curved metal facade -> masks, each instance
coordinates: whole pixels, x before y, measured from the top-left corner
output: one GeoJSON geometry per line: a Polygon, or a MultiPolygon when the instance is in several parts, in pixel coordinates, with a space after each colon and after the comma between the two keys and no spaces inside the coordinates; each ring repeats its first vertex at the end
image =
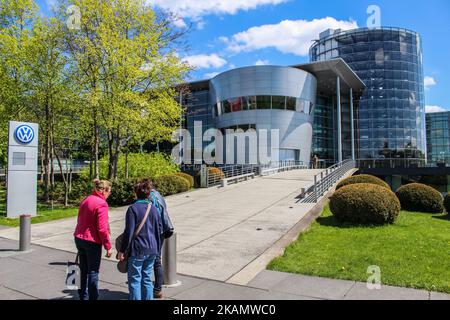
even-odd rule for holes
{"type": "Polygon", "coordinates": [[[231,70],[223,73],[210,80],[210,100],[215,110],[215,124],[218,129],[243,126],[266,130],[279,129],[280,160],[299,160],[306,164],[310,161],[312,138],[313,109],[315,104],[317,84],[316,78],[311,74],[305,71],[289,67],[269,66],[255,66],[231,70]],[[232,103],[231,110],[223,106],[232,103]]]}
{"type": "Polygon", "coordinates": [[[331,34],[318,40],[310,49],[310,55],[311,61],[321,61],[341,57],[365,83],[367,87],[362,96],[359,103],[358,123],[359,131],[359,158],[366,159],[389,160],[393,166],[401,165],[406,158],[411,162],[423,162],[426,154],[424,97],[424,86],[421,41],[420,36],[416,33],[405,29],[395,28],[383,28],[379,29],[358,29],[331,34]]]}

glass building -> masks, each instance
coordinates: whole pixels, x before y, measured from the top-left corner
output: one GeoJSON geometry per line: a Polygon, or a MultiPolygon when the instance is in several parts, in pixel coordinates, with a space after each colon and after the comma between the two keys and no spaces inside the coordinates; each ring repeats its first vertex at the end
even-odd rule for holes
{"type": "MultiPolygon", "coordinates": [[[[361,159],[360,166],[365,167],[395,167],[414,164],[424,163],[426,152],[424,96],[424,85],[422,59],[421,38],[416,32],[399,28],[388,28],[370,29],[363,28],[348,31],[334,30],[330,29],[320,34],[320,39],[316,41],[310,49],[310,61],[324,61],[341,57],[363,81],[367,87],[360,99],[355,124],[358,128],[357,149],[357,157],[361,159]]],[[[328,141],[323,140],[320,145],[314,145],[315,148],[329,145],[328,141]]],[[[318,123],[327,123],[326,119],[321,119],[322,114],[318,114],[318,123]]],[[[316,112],[324,112],[317,107],[316,112]]],[[[327,126],[322,133],[331,128],[327,126]]]]}
{"type": "Polygon", "coordinates": [[[317,154],[320,160],[330,165],[343,160],[355,157],[355,128],[351,126],[351,117],[358,105],[350,102],[358,99],[365,87],[361,80],[341,58],[327,61],[303,64],[288,67],[280,66],[255,66],[233,69],[222,73],[209,80],[188,83],[186,92],[180,94],[180,101],[185,110],[181,125],[189,133],[189,137],[182,137],[183,150],[193,150],[192,156],[187,156],[190,163],[200,164],[204,161],[202,150],[213,150],[217,159],[217,150],[227,150],[226,158],[215,164],[254,163],[264,163],[260,156],[262,149],[267,149],[270,154],[270,161],[294,161],[309,165],[312,154],[317,154]],[[245,141],[245,152],[229,152],[233,155],[228,158],[228,152],[231,145],[224,135],[233,130],[236,140],[245,141]],[[224,140],[216,144],[218,136],[210,139],[208,129],[218,129],[222,134],[224,140]],[[322,148],[311,149],[314,140],[320,141],[322,148]],[[316,114],[325,114],[323,123],[316,114]],[[265,132],[271,136],[265,141],[265,132]],[[272,137],[273,129],[278,137],[272,137]],[[320,132],[315,132],[320,124],[320,132]],[[252,135],[256,130],[257,138],[252,135]],[[206,134],[209,139],[202,139],[206,134]],[[195,125],[201,123],[201,127],[195,125]]]}
{"type": "Polygon", "coordinates": [[[450,165],[450,111],[445,112],[427,113],[426,116],[427,145],[427,155],[428,163],[433,165],[446,163],[446,165],[450,165]]]}

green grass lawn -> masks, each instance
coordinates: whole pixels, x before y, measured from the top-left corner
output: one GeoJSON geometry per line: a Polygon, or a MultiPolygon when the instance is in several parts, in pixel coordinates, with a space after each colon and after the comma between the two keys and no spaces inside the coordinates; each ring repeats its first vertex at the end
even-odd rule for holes
{"type": "MultiPolygon", "coordinates": [[[[60,205],[54,206],[53,210],[49,205],[38,204],[38,215],[32,218],[32,224],[46,222],[48,221],[77,216],[78,212],[78,208],[66,208],[60,205]]],[[[20,219],[10,219],[6,218],[6,193],[5,188],[0,185],[0,225],[14,227],[20,226],[20,219]]]]}
{"type": "Polygon", "coordinates": [[[369,276],[366,269],[371,265],[376,265],[381,268],[381,284],[431,290],[450,293],[450,219],[448,215],[435,215],[422,213],[402,211],[398,219],[393,225],[366,227],[338,223],[332,215],[327,205],[322,214],[306,233],[300,235],[298,239],[286,248],[284,255],[272,260],[267,269],[279,271],[332,278],[361,281],[365,282],[369,276]]]}

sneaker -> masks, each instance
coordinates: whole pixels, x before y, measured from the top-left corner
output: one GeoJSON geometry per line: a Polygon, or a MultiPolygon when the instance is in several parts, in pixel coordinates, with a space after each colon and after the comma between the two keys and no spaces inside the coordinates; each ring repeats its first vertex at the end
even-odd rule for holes
{"type": "Polygon", "coordinates": [[[154,298],[157,299],[161,299],[163,296],[162,291],[154,291],[154,298]]]}

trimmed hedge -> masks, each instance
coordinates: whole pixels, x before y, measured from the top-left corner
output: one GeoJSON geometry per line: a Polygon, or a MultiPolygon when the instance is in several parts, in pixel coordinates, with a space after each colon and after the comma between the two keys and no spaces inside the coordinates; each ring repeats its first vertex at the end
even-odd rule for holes
{"type": "Polygon", "coordinates": [[[186,173],[182,172],[177,172],[179,173],[174,173],[174,175],[179,176],[186,179],[189,183],[191,189],[192,188],[194,187],[194,178],[190,175],[186,173]]]}
{"type": "Polygon", "coordinates": [[[450,216],[450,193],[447,193],[445,197],[444,198],[444,204],[443,202],[446,211],[450,216]]]}
{"type": "Polygon", "coordinates": [[[384,187],[374,184],[362,183],[345,186],[336,191],[330,199],[330,208],[332,213],[339,222],[345,222],[369,225],[375,224],[377,225],[389,223],[393,223],[399,215],[400,209],[400,202],[392,191],[384,187]]]}
{"type": "Polygon", "coordinates": [[[133,188],[137,181],[137,179],[122,179],[112,183],[111,193],[107,200],[108,203],[113,206],[124,206],[132,204],[135,200],[135,197],[133,188]]]}
{"type": "Polygon", "coordinates": [[[444,208],[443,203],[443,199],[442,195],[438,191],[431,187],[424,184],[416,183],[412,183],[403,186],[398,189],[396,193],[397,196],[400,201],[403,210],[424,212],[431,213],[442,213],[444,208]]]}
{"type": "Polygon", "coordinates": [[[207,168],[208,172],[208,175],[209,177],[214,179],[217,180],[225,178],[225,174],[224,173],[220,168],[214,167],[209,167],[207,168]]]}
{"type": "Polygon", "coordinates": [[[378,185],[389,189],[390,191],[390,187],[386,182],[379,178],[371,175],[363,174],[359,174],[361,175],[350,176],[352,177],[347,178],[342,181],[336,186],[336,190],[337,190],[344,186],[353,184],[364,183],[368,183],[378,185]]]}
{"type": "Polygon", "coordinates": [[[166,175],[155,178],[153,181],[156,188],[163,196],[166,196],[179,193],[188,191],[190,188],[190,184],[188,180],[180,176],[172,174],[173,175],[166,175]]]}

